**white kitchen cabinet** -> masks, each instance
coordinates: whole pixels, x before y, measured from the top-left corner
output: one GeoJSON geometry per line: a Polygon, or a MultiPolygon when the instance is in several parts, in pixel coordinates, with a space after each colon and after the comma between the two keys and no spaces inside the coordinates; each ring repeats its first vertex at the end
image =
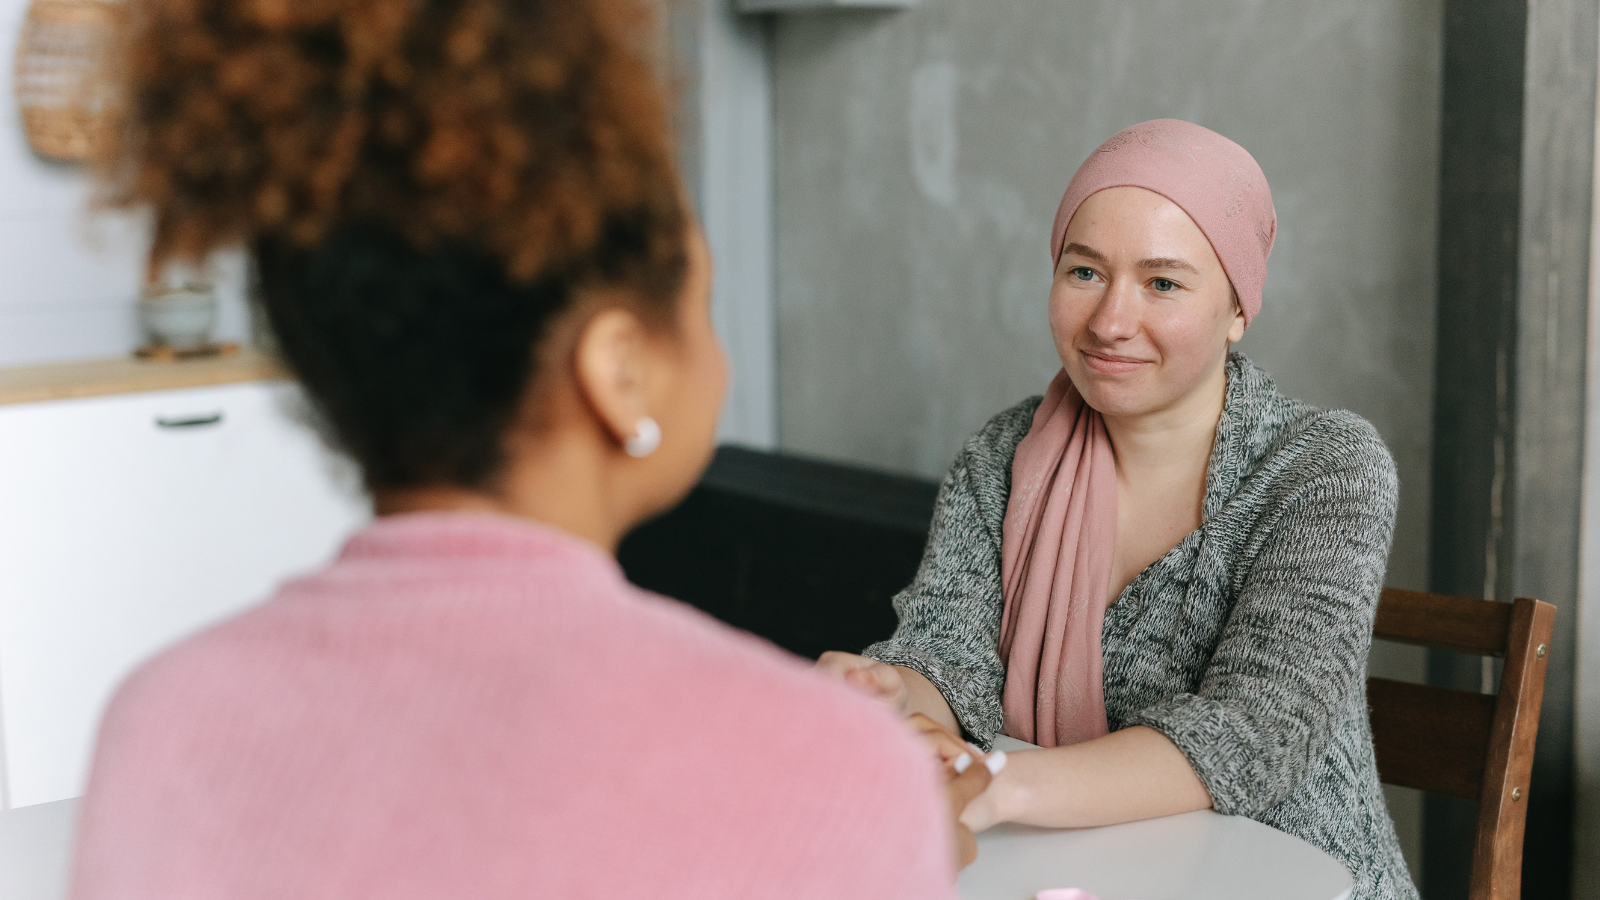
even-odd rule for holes
{"type": "Polygon", "coordinates": [[[323,449],[317,437],[299,421],[302,397],[289,382],[259,381],[229,385],[0,406],[0,755],[0,806],[20,807],[78,795],[83,791],[100,714],[119,682],[142,661],[177,639],[266,598],[279,582],[322,565],[370,514],[352,468],[323,449]]]}

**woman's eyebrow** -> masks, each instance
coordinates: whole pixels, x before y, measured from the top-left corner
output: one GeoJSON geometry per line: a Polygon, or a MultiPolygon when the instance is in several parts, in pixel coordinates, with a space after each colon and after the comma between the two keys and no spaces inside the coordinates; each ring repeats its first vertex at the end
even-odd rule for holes
{"type": "Polygon", "coordinates": [[[1062,255],[1075,254],[1105,264],[1109,264],[1110,260],[1104,255],[1089,246],[1077,243],[1067,243],[1063,248],[1062,255]]]}
{"type": "Polygon", "coordinates": [[[1200,275],[1198,268],[1183,259],[1166,257],[1143,259],[1138,264],[1138,268],[1150,270],[1184,270],[1200,275]]]}
{"type": "MultiPolygon", "coordinates": [[[[1142,260],[1137,264],[1139,268],[1149,270],[1182,270],[1200,274],[1197,267],[1183,259],[1171,257],[1157,257],[1142,260]]],[[[1063,247],[1063,257],[1071,254],[1081,256],[1100,263],[1110,265],[1110,259],[1093,248],[1083,244],[1072,242],[1063,247]]]]}

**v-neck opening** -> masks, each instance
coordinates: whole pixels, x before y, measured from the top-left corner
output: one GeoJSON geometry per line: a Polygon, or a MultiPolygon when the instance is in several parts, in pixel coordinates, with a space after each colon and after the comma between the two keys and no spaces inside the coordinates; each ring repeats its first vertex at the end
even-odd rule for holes
{"type": "Polygon", "coordinates": [[[1232,493],[1231,487],[1224,496],[1222,485],[1226,482],[1233,485],[1237,480],[1234,443],[1236,438],[1238,392],[1244,389],[1240,359],[1236,353],[1230,353],[1225,365],[1224,405],[1206,467],[1203,489],[1200,525],[1185,535],[1177,544],[1141,570],[1107,607],[1106,614],[1122,606],[1136,588],[1153,577],[1151,573],[1166,566],[1192,542],[1196,552],[1206,529],[1232,493]],[[1223,467],[1231,467],[1236,471],[1222,472],[1223,467]]]}

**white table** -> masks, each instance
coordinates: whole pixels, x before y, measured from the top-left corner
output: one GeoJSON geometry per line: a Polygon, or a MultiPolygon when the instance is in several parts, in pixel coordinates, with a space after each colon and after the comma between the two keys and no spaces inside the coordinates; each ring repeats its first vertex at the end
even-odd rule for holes
{"type": "MultiPolygon", "coordinates": [[[[1352,882],[1341,863],[1300,840],[1253,821],[1206,811],[1105,828],[1061,831],[1003,824],[978,836],[980,859],[960,875],[959,886],[963,900],[1030,900],[1041,888],[1078,887],[1110,900],[1347,900],[1352,882]]],[[[65,900],[70,856],[79,802],[75,798],[0,812],[0,900],[65,900]]],[[[1001,737],[999,747],[1012,751],[1027,746],[1001,737]]]]}
{"type": "MultiPolygon", "coordinates": [[[[1077,887],[1108,900],[1347,900],[1353,883],[1343,864],[1308,843],[1247,818],[1224,816],[1208,810],[1123,825],[1081,830],[1054,830],[1007,824],[978,835],[979,859],[961,874],[958,884],[963,900],[1031,900],[1041,889],[1077,887]]],[[[1013,753],[1033,747],[1001,736],[996,747],[1013,753]]]]}

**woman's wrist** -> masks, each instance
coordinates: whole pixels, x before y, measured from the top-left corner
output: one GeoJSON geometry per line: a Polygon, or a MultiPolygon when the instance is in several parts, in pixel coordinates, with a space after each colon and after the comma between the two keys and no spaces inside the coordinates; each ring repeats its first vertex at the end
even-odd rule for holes
{"type": "Polygon", "coordinates": [[[1007,754],[1007,765],[995,778],[990,789],[993,793],[994,813],[997,822],[1018,821],[1025,817],[1031,792],[1027,776],[1032,751],[1018,751],[1007,754]]]}
{"type": "Polygon", "coordinates": [[[956,734],[962,734],[963,730],[952,709],[936,686],[917,670],[896,664],[895,668],[900,674],[903,685],[903,714],[922,713],[956,734]]]}

